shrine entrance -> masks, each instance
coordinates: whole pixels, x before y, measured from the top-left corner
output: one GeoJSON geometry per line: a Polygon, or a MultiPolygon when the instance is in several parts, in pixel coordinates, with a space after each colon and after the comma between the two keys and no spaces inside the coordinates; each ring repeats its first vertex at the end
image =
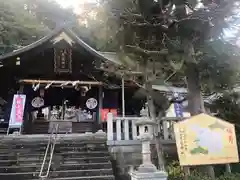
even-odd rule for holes
{"type": "Polygon", "coordinates": [[[0,91],[1,96],[8,97],[7,108],[4,119],[5,121],[9,121],[10,117],[10,113],[13,105],[13,96],[17,94],[22,94],[26,95],[26,100],[23,119],[23,133],[30,134],[43,134],[52,132],[52,128],[56,123],[60,124],[59,133],[80,133],[97,131],[101,127],[101,123],[106,117],[100,113],[110,109],[117,114],[122,111],[121,102],[121,81],[118,77],[110,76],[101,66],[119,63],[107,55],[97,51],[88,45],[76,35],[73,31],[66,27],[62,27],[55,30],[47,36],[36,42],[30,45],[13,52],[0,57],[1,68],[0,75],[2,77],[1,82],[8,88],[1,88],[0,91]]]}
{"type": "Polygon", "coordinates": [[[98,129],[99,115],[100,109],[99,109],[102,105],[102,99],[98,95],[102,88],[102,83],[93,81],[65,81],[43,80],[37,80],[26,79],[22,80],[19,80],[19,83],[25,87],[23,93],[27,95],[29,100],[28,104],[30,105],[28,111],[30,116],[29,120],[31,125],[29,125],[30,133],[42,133],[40,134],[50,133],[54,131],[54,127],[58,124],[58,133],[81,133],[85,131],[93,132],[98,129]]]}

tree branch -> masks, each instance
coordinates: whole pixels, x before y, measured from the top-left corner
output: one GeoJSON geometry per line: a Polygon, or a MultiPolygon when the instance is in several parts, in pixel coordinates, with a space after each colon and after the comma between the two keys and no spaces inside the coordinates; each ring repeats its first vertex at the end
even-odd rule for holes
{"type": "Polygon", "coordinates": [[[136,18],[143,19],[145,18],[140,14],[138,14],[130,12],[125,12],[127,13],[122,13],[120,16],[123,18],[129,18],[129,16],[136,18]]]}
{"type": "Polygon", "coordinates": [[[124,25],[129,25],[129,24],[133,26],[142,27],[158,27],[162,29],[163,31],[167,31],[168,30],[168,26],[166,25],[164,25],[160,23],[154,23],[154,24],[146,22],[141,23],[133,22],[124,22],[124,25]]]}
{"type": "Polygon", "coordinates": [[[164,49],[157,51],[150,50],[144,49],[138,46],[128,45],[126,45],[126,47],[131,48],[131,49],[136,51],[142,53],[149,55],[167,55],[168,53],[168,49],[164,49]]]}
{"type": "Polygon", "coordinates": [[[178,72],[176,71],[175,71],[167,77],[164,81],[164,84],[167,84],[167,80],[168,81],[178,72]]]}

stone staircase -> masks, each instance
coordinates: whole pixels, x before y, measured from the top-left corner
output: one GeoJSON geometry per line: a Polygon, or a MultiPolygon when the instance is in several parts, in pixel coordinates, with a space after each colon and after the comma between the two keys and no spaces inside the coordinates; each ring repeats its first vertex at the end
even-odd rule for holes
{"type": "MultiPolygon", "coordinates": [[[[72,132],[75,133],[95,132],[98,128],[97,127],[96,122],[90,121],[88,122],[72,122],[72,132]]],[[[48,134],[48,131],[50,122],[44,121],[36,121],[31,124],[31,129],[29,133],[32,134],[48,134]]]]}
{"type": "MultiPolygon", "coordinates": [[[[56,143],[50,170],[49,175],[46,179],[57,180],[114,180],[112,166],[107,146],[105,144],[105,138],[100,138],[101,133],[92,134],[88,133],[79,135],[81,134],[58,135],[56,143]]],[[[48,142],[48,135],[22,135],[20,136],[4,136],[0,137],[0,180],[39,180],[39,174],[48,142]]],[[[44,169],[43,174],[45,174],[50,157],[48,154],[45,168],[44,169]]]]}
{"type": "Polygon", "coordinates": [[[45,121],[35,121],[31,126],[31,132],[29,133],[34,134],[48,134],[49,122],[45,121]]]}

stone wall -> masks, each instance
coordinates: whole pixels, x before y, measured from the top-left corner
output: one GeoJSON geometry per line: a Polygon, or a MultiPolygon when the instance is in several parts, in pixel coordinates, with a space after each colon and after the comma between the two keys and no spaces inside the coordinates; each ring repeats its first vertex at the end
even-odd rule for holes
{"type": "Polygon", "coordinates": [[[140,165],[142,160],[141,149],[141,145],[140,141],[136,141],[130,140],[132,141],[114,141],[108,142],[109,150],[110,154],[111,153],[114,164],[115,171],[117,175],[117,180],[120,179],[130,179],[130,177],[128,174],[130,170],[136,168],[140,165]]]}
{"type": "MultiPolygon", "coordinates": [[[[142,162],[141,146],[141,142],[138,140],[124,140],[120,141],[108,141],[109,152],[111,153],[114,164],[115,172],[118,176],[116,180],[126,180],[130,179],[129,172],[130,171],[139,167],[139,166],[142,162]]],[[[176,159],[176,148],[174,144],[171,144],[167,143],[169,144],[164,144],[164,149],[165,155],[168,159],[169,156],[175,156],[176,159]]],[[[158,161],[157,158],[156,149],[154,144],[153,142],[151,146],[152,156],[152,162],[157,166],[158,161]]]]}

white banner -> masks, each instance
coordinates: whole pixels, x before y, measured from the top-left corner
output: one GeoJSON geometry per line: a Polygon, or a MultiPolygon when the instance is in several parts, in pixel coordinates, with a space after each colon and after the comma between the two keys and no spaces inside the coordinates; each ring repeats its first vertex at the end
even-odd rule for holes
{"type": "Polygon", "coordinates": [[[16,95],[14,95],[12,106],[10,118],[9,124],[9,128],[20,128],[22,126],[23,122],[23,118],[25,105],[26,99],[26,95],[18,94],[16,95]]]}

